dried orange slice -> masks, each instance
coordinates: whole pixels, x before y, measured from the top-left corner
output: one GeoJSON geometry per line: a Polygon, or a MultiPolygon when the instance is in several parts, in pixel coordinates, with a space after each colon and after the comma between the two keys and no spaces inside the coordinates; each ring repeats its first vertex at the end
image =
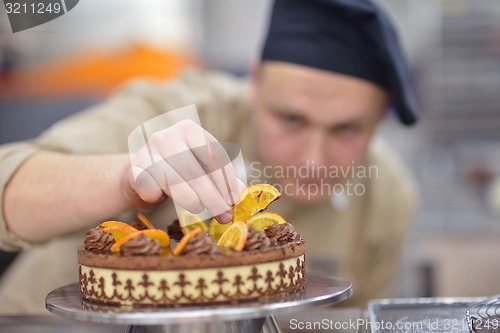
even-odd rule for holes
{"type": "Polygon", "coordinates": [[[196,236],[197,235],[202,233],[202,232],[201,228],[197,228],[191,231],[182,238],[179,243],[176,247],[173,252],[174,255],[180,255],[186,246],[190,239],[196,236]]]}
{"type": "Polygon", "coordinates": [[[185,235],[189,234],[192,230],[199,228],[203,231],[201,232],[205,232],[209,229],[203,220],[199,215],[193,214],[186,210],[183,210],[180,215],[179,218],[179,223],[181,227],[181,229],[184,235],[185,235]]]}
{"type": "Polygon", "coordinates": [[[214,217],[210,222],[209,224],[208,231],[208,235],[216,242],[217,242],[225,231],[231,226],[233,222],[230,222],[226,224],[222,224],[218,222],[214,217]]]}
{"type": "Polygon", "coordinates": [[[137,231],[133,233],[131,233],[123,237],[116,241],[116,243],[111,247],[111,251],[114,252],[119,252],[122,245],[130,240],[130,239],[138,237],[142,234],[142,231],[137,231]]]}
{"type": "Polygon", "coordinates": [[[137,214],[137,220],[141,223],[148,229],[155,229],[155,228],[151,222],[143,213],[139,212],[137,214]]]}
{"type": "Polygon", "coordinates": [[[247,188],[241,193],[238,201],[233,208],[233,221],[240,221],[245,222],[252,216],[257,213],[266,209],[270,204],[281,196],[280,192],[273,186],[266,184],[256,184],[247,188]]]}
{"type": "Polygon", "coordinates": [[[123,238],[131,234],[138,232],[138,230],[133,227],[129,225],[126,227],[120,225],[116,225],[116,226],[105,227],[100,229],[100,231],[105,232],[107,232],[111,234],[116,242],[117,242],[123,238]]]}
{"type": "Polygon", "coordinates": [[[234,222],[222,235],[217,243],[218,246],[225,248],[229,248],[233,249],[237,251],[242,251],[245,245],[247,238],[248,227],[247,227],[246,223],[242,222],[234,222]]]}
{"type": "Polygon", "coordinates": [[[162,230],[156,229],[146,229],[148,230],[143,230],[140,232],[151,238],[160,241],[161,248],[162,247],[168,247],[170,244],[170,238],[166,232],[162,230]]]}
{"type": "Polygon", "coordinates": [[[161,230],[157,229],[150,229],[146,230],[143,230],[132,233],[125,236],[118,240],[111,248],[111,252],[119,252],[122,245],[134,238],[138,237],[143,234],[153,239],[156,239],[160,241],[160,245],[165,248],[170,245],[170,239],[167,233],[161,230]]]}
{"type": "Polygon", "coordinates": [[[123,222],[115,221],[107,221],[102,223],[98,226],[101,228],[116,227],[120,227],[124,229],[134,229],[132,230],[139,231],[131,225],[123,222]]]}
{"type": "Polygon", "coordinates": [[[280,215],[276,213],[272,212],[260,212],[249,218],[246,222],[248,226],[252,226],[255,229],[259,231],[264,231],[270,226],[275,223],[283,224],[288,222],[280,215]]]}

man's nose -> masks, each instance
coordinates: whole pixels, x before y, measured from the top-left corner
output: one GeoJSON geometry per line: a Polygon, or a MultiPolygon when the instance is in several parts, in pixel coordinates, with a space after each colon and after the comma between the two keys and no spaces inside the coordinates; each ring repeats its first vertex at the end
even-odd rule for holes
{"type": "Polygon", "coordinates": [[[325,160],[326,138],[324,134],[320,131],[316,131],[310,134],[309,140],[304,141],[305,145],[304,147],[305,151],[304,157],[306,161],[312,162],[316,165],[323,165],[325,160]]]}

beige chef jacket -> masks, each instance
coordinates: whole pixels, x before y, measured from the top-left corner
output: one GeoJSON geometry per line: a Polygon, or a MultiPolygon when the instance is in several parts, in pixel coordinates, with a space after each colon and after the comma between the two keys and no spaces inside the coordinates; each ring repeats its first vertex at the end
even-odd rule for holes
{"type": "MultiPolygon", "coordinates": [[[[414,186],[405,169],[387,146],[380,139],[373,139],[367,159],[367,165],[376,167],[376,174],[362,180],[366,190],[363,195],[344,197],[344,206],[337,208],[329,202],[315,206],[293,203],[285,196],[272,205],[272,210],[284,216],[305,238],[309,272],[318,271],[347,279],[353,283],[354,296],[343,304],[362,306],[370,299],[389,296],[398,268],[402,245],[414,213],[416,198],[414,186]]],[[[220,140],[240,144],[246,164],[260,159],[255,144],[255,130],[249,100],[249,82],[228,75],[191,69],[176,79],[167,82],[137,79],[121,87],[104,103],[58,122],[36,139],[0,147],[0,202],[6,185],[19,166],[32,154],[41,150],[59,151],[70,154],[95,154],[128,153],[127,137],[134,128],[155,116],[191,104],[196,104],[203,127],[220,140]]],[[[48,314],[43,305],[46,294],[54,289],[77,281],[77,248],[83,241],[86,230],[77,230],[73,234],[51,239],[43,244],[30,244],[18,238],[7,229],[3,214],[0,214],[0,246],[7,250],[23,250],[0,281],[0,314],[48,314]]],[[[169,201],[146,213],[158,228],[164,228],[176,218],[172,203],[169,201]]],[[[136,212],[128,212],[117,218],[130,222],[136,212]]],[[[103,221],[96,221],[90,228],[103,221]]]]}

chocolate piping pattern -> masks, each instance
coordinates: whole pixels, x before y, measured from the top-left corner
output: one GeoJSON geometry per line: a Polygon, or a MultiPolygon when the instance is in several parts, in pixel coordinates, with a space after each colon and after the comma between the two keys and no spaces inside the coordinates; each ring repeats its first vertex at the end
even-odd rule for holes
{"type": "Polygon", "coordinates": [[[109,304],[118,304],[145,305],[164,306],[185,304],[237,302],[243,300],[253,300],[265,297],[277,296],[301,290],[305,285],[305,266],[304,255],[281,261],[276,272],[275,266],[252,266],[249,274],[226,274],[224,268],[217,268],[216,278],[212,279],[203,276],[188,280],[187,275],[192,276],[193,270],[179,271],[175,279],[162,278],[153,281],[147,272],[142,273],[139,282],[134,284],[133,279],[120,280],[115,271],[110,275],[111,279],[107,279],[105,275],[97,276],[96,272],[103,269],[83,266],[79,267],[80,283],[80,291],[83,298],[90,301],[109,304]]]}

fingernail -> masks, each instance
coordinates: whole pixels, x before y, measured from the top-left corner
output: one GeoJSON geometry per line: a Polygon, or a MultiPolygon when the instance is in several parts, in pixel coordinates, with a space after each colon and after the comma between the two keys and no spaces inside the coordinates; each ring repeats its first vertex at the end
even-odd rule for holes
{"type": "Polygon", "coordinates": [[[229,223],[232,219],[232,215],[233,215],[231,211],[227,211],[215,217],[220,223],[225,224],[229,223]]]}
{"type": "Polygon", "coordinates": [[[202,205],[199,205],[197,206],[190,211],[193,214],[198,214],[202,213],[205,209],[206,208],[202,205]]]}
{"type": "Polygon", "coordinates": [[[142,172],[145,170],[141,168],[136,166],[132,166],[132,173],[135,181],[137,181],[137,179],[142,172]]]}

